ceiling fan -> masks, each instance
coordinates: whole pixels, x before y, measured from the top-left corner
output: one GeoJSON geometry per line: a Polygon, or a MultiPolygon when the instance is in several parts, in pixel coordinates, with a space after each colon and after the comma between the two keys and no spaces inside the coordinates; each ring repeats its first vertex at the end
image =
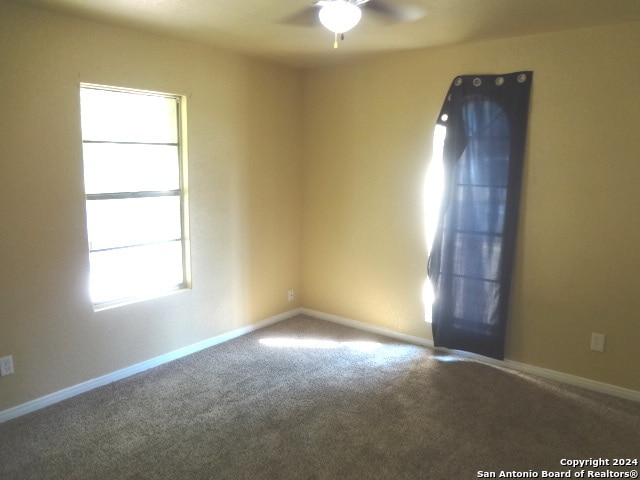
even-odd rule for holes
{"type": "Polygon", "coordinates": [[[350,30],[358,24],[361,18],[363,9],[385,17],[394,22],[407,22],[416,20],[425,16],[425,10],[418,6],[394,4],[384,0],[319,0],[319,1],[289,17],[285,23],[308,26],[317,24],[317,20],[326,28],[335,34],[334,48],[338,47],[338,35],[344,40],[344,33],[350,30]]]}

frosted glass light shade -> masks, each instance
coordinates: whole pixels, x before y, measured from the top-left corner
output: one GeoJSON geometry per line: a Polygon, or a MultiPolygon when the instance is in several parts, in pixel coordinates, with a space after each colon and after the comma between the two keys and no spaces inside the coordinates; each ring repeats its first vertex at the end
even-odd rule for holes
{"type": "Polygon", "coordinates": [[[357,25],[361,18],[361,9],[355,5],[344,0],[335,0],[326,4],[319,10],[319,18],[322,24],[329,30],[337,34],[346,32],[357,25]]]}

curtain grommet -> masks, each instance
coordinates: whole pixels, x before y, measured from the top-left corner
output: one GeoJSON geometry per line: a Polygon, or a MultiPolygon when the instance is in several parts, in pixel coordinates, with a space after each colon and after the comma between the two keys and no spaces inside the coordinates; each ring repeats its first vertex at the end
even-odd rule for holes
{"type": "Polygon", "coordinates": [[[524,83],[527,79],[527,75],[523,73],[522,73],[518,75],[517,80],[520,83],[524,83]]]}
{"type": "Polygon", "coordinates": [[[461,77],[459,77],[454,80],[454,85],[459,86],[461,85],[463,81],[461,77]]]}
{"type": "Polygon", "coordinates": [[[496,78],[495,83],[498,86],[502,86],[504,83],[504,77],[500,76],[496,78]]]}
{"type": "Polygon", "coordinates": [[[476,77],[473,81],[473,85],[477,87],[478,87],[482,84],[482,80],[480,78],[476,77]]]}

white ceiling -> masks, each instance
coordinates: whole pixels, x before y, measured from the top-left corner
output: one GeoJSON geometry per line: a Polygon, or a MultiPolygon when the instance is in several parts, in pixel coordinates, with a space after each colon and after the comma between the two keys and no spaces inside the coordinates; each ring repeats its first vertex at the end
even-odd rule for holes
{"type": "Polygon", "coordinates": [[[298,67],[316,66],[339,62],[358,56],[387,51],[396,51],[584,27],[640,20],[640,0],[388,0],[389,3],[401,3],[423,7],[427,15],[416,21],[405,23],[392,23],[369,11],[364,10],[362,22],[346,35],[339,49],[333,50],[333,34],[318,24],[310,27],[289,25],[285,20],[312,4],[314,0],[10,0],[17,3],[71,15],[168,35],[237,51],[298,67]]]}

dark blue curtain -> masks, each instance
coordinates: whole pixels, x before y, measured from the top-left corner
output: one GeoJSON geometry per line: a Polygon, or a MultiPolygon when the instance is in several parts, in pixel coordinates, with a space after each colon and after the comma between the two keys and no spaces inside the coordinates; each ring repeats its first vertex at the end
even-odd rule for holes
{"type": "Polygon", "coordinates": [[[515,248],[532,72],[528,71],[501,75],[473,75],[456,77],[449,89],[438,120],[446,129],[443,157],[445,186],[437,232],[429,259],[429,274],[435,293],[432,316],[434,345],[472,352],[503,360],[511,278],[515,248]]]}

